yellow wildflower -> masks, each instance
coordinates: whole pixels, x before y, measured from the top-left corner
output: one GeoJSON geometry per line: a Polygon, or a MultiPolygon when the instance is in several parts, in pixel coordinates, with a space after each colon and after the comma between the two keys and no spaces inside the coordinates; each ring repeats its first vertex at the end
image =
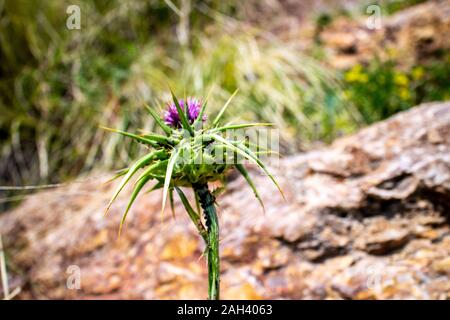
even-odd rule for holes
{"type": "Polygon", "coordinates": [[[409,84],[409,80],[407,76],[403,74],[399,73],[396,73],[394,76],[394,80],[395,84],[399,85],[400,86],[407,86],[409,84]]]}
{"type": "Polygon", "coordinates": [[[362,66],[359,64],[354,65],[349,71],[346,72],[345,76],[345,80],[348,82],[360,82],[364,83],[368,82],[368,76],[362,72],[362,66]]]}
{"type": "Polygon", "coordinates": [[[414,67],[414,69],[412,71],[412,77],[414,80],[418,80],[422,78],[424,75],[424,68],[420,66],[416,66],[418,67],[414,67]]]}
{"type": "Polygon", "coordinates": [[[399,91],[399,95],[402,100],[409,100],[409,99],[411,96],[410,91],[406,88],[401,88],[399,91]]]}

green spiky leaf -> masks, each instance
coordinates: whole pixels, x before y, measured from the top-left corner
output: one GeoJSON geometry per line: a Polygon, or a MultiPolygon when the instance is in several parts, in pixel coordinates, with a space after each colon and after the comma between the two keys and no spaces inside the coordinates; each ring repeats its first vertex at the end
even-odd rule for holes
{"type": "Polygon", "coordinates": [[[160,189],[164,186],[164,182],[161,180],[162,181],[158,181],[154,186],[152,186],[149,190],[145,191],[145,194],[150,193],[156,190],[160,189]]]}
{"type": "Polygon", "coordinates": [[[214,87],[211,87],[203,103],[198,116],[194,121],[193,126],[195,128],[197,128],[199,123],[202,123],[204,114],[205,112],[208,101],[213,88],[214,87]]]}
{"type": "Polygon", "coordinates": [[[236,168],[241,174],[245,179],[253,191],[254,194],[257,199],[261,205],[264,211],[265,209],[265,208],[261,198],[257,190],[255,185],[248,172],[242,164],[235,164],[236,168]]]}
{"type": "Polygon", "coordinates": [[[197,229],[199,233],[203,238],[206,242],[207,240],[207,232],[204,226],[201,221],[200,215],[196,212],[195,211],[190,204],[187,198],[184,194],[180,188],[176,187],[175,188],[189,216],[193,222],[197,229]]]}
{"type": "Polygon", "coordinates": [[[154,147],[158,147],[158,143],[149,139],[143,137],[138,135],[123,131],[116,129],[115,129],[102,126],[99,127],[105,130],[121,134],[121,135],[129,137],[141,143],[150,145],[154,147]]]}
{"type": "Polygon", "coordinates": [[[178,142],[175,139],[168,137],[156,134],[144,134],[140,136],[148,140],[154,141],[154,142],[162,144],[174,145],[178,142]]]}
{"type": "Polygon", "coordinates": [[[127,183],[136,172],[143,167],[147,165],[153,160],[155,159],[164,152],[166,151],[163,150],[159,150],[161,151],[155,151],[142,157],[131,167],[130,168],[125,176],[122,180],[121,182],[114,193],[105,211],[105,215],[107,213],[111,205],[117,197],[118,195],[127,183]]]}
{"type": "Polygon", "coordinates": [[[146,108],[155,121],[166,134],[166,135],[170,136],[172,133],[172,129],[166,124],[164,122],[159,116],[156,112],[147,105],[145,105],[146,108]]]}
{"type": "Polygon", "coordinates": [[[185,113],[183,110],[180,106],[178,100],[172,90],[170,89],[173,101],[176,107],[178,115],[180,119],[181,123],[183,129],[187,130],[190,134],[192,137],[194,134],[194,133],[193,129],[189,123],[185,113]]]}
{"type": "Polygon", "coordinates": [[[116,175],[115,175],[111,178],[106,181],[105,184],[107,184],[113,181],[126,174],[129,170],[129,168],[126,168],[119,170],[116,175]]]}
{"type": "Polygon", "coordinates": [[[170,188],[169,191],[169,198],[170,206],[173,218],[175,218],[175,210],[174,201],[173,192],[173,188],[170,188]]]}
{"type": "Polygon", "coordinates": [[[161,214],[163,214],[165,207],[167,196],[168,191],[170,184],[174,167],[179,155],[181,148],[177,148],[175,149],[174,149],[169,159],[167,166],[167,168],[164,182],[163,193],[162,205],[161,214]]]}
{"type": "Polygon", "coordinates": [[[138,180],[138,181],[135,188],[132,193],[126,209],[123,215],[120,223],[118,236],[120,239],[122,229],[127,216],[129,211],[131,207],[138,195],[141,190],[145,185],[151,178],[150,176],[144,176],[142,179],[138,180]]]}
{"type": "Polygon", "coordinates": [[[284,198],[284,195],[280,187],[272,175],[267,169],[265,165],[255,156],[251,154],[248,150],[243,150],[243,148],[234,145],[225,139],[220,136],[216,134],[212,134],[210,135],[214,140],[218,141],[222,143],[228,148],[232,151],[236,152],[257,165],[266,173],[276,186],[277,188],[284,198]]]}
{"type": "Polygon", "coordinates": [[[211,131],[214,132],[221,132],[229,130],[243,129],[252,127],[261,126],[271,126],[274,124],[268,123],[252,123],[250,124],[243,124],[229,125],[221,127],[216,128],[211,131]]]}
{"type": "Polygon", "coordinates": [[[167,159],[155,163],[151,165],[147,168],[142,173],[137,179],[137,182],[145,176],[149,176],[154,179],[160,178],[164,178],[164,176],[157,173],[163,169],[167,167],[168,160],[167,159]]]}

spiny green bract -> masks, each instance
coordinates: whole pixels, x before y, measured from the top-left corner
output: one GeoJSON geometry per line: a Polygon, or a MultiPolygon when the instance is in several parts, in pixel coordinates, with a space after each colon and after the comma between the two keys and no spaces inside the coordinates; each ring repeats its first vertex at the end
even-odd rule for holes
{"type": "MultiPolygon", "coordinates": [[[[114,129],[103,128],[131,138],[147,146],[151,151],[136,161],[133,165],[119,172],[113,179],[123,176],[122,180],[115,191],[107,207],[105,214],[124,187],[137,172],[142,169],[142,173],[137,178],[127,207],[120,223],[119,236],[128,212],[131,206],[142,189],[151,180],[156,182],[149,191],[163,188],[162,211],[164,211],[168,194],[173,210],[173,189],[177,191],[187,211],[194,223],[199,224],[199,213],[194,211],[179,187],[190,187],[224,179],[226,171],[234,166],[243,175],[259,201],[263,205],[255,186],[246,169],[241,163],[225,161],[230,152],[255,164],[264,171],[281,191],[277,183],[255,153],[251,151],[247,142],[243,141],[227,139],[222,136],[223,132],[257,126],[267,126],[272,124],[264,123],[256,123],[220,126],[219,122],[226,109],[237,92],[237,90],[227,101],[211,124],[204,128],[203,122],[207,99],[204,102],[198,115],[194,121],[189,121],[188,107],[184,111],[172,91],[172,98],[179,116],[181,128],[171,127],[152,109],[147,105],[146,109],[166,135],[151,133],[139,135],[114,129]]],[[[200,233],[204,232],[201,226],[197,226],[200,233]]]]}

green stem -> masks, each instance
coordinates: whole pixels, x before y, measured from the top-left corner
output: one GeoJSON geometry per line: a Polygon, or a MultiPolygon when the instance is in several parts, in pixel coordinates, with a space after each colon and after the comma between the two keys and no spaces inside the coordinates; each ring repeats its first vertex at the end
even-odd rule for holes
{"type": "Polygon", "coordinates": [[[214,202],[214,197],[209,190],[207,184],[202,184],[198,185],[194,185],[193,187],[198,196],[199,200],[204,212],[207,231],[207,249],[208,275],[209,284],[208,289],[208,296],[210,300],[219,300],[220,288],[220,268],[219,245],[219,224],[214,202]]]}

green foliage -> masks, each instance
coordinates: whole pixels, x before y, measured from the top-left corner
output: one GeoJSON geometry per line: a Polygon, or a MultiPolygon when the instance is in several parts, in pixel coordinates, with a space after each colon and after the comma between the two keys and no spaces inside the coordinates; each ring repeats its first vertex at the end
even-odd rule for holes
{"type": "Polygon", "coordinates": [[[388,14],[393,14],[399,11],[418,4],[425,2],[425,0],[404,0],[400,1],[396,0],[386,0],[380,2],[382,10],[388,14]]]}
{"type": "Polygon", "coordinates": [[[376,61],[365,67],[358,64],[353,67],[343,75],[344,81],[344,94],[347,100],[354,105],[362,116],[365,122],[369,124],[386,118],[398,112],[409,108],[420,103],[430,101],[448,100],[450,97],[450,88],[448,85],[448,75],[450,72],[450,55],[441,60],[436,60],[404,70],[399,69],[393,61],[382,62],[376,61]]]}
{"type": "Polygon", "coordinates": [[[419,65],[412,68],[409,73],[415,84],[414,91],[415,89],[415,103],[420,103],[430,101],[446,101],[450,99],[450,88],[449,84],[450,64],[450,54],[448,54],[441,60],[434,60],[422,65],[419,65]]]}

